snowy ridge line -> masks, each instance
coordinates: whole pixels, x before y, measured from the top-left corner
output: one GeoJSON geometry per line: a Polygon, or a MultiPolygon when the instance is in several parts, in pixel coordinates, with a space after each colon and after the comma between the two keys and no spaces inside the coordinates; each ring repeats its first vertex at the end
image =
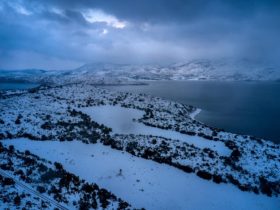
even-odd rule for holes
{"type": "Polygon", "coordinates": [[[14,177],[5,172],[1,169],[0,168],[0,173],[2,176],[10,178],[14,180],[16,185],[17,185],[27,191],[41,198],[41,199],[49,202],[56,206],[58,208],[64,210],[68,210],[68,208],[67,208],[50,198],[42,194],[41,194],[29,187],[25,184],[24,184],[19,181],[14,177]]]}
{"type": "Polygon", "coordinates": [[[241,60],[222,59],[218,60],[197,59],[163,66],[159,65],[139,65],[119,64],[97,63],[86,64],[76,69],[70,70],[53,71],[41,70],[31,70],[29,69],[17,71],[6,71],[0,70],[0,80],[10,80],[8,81],[19,80],[37,83],[56,84],[66,84],[78,82],[101,84],[127,84],[141,81],[156,80],[194,80],[247,81],[279,81],[280,75],[278,70],[279,66],[275,64],[250,61],[245,59],[241,60]]]}

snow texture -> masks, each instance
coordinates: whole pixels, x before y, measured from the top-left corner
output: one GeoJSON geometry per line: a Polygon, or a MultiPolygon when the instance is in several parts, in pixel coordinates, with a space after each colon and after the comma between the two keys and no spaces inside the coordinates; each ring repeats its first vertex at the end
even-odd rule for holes
{"type": "Polygon", "coordinates": [[[14,145],[15,148],[23,151],[29,149],[35,154],[48,160],[61,162],[66,170],[78,175],[87,181],[94,182],[126,200],[135,207],[144,207],[148,209],[184,209],[201,210],[205,209],[212,210],[222,209],[233,210],[245,209],[264,210],[276,210],[280,208],[280,201],[279,197],[268,197],[264,195],[256,195],[252,193],[242,192],[233,186],[226,184],[222,184],[218,185],[212,182],[203,180],[192,174],[188,174],[164,164],[159,164],[149,160],[145,160],[120,151],[114,150],[101,144],[84,144],[79,141],[68,142],[46,141],[43,142],[24,139],[16,139],[2,142],[6,145],[14,145]]]}

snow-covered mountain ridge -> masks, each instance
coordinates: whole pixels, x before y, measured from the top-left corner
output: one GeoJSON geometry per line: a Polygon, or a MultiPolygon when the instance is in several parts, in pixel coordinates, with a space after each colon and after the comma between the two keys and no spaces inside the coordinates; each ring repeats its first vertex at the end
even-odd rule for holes
{"type": "Polygon", "coordinates": [[[200,60],[194,60],[166,65],[143,65],[121,64],[97,63],[86,64],[78,68],[71,70],[54,70],[50,71],[44,70],[36,70],[32,69],[26,70],[10,71],[0,70],[0,80],[21,80],[34,82],[62,84],[67,83],[80,82],[111,83],[121,83],[151,80],[208,80],[249,81],[253,80],[262,81],[280,81],[280,75],[279,66],[268,63],[260,62],[253,62],[245,59],[236,61],[230,60],[212,60],[202,59],[200,60]]]}

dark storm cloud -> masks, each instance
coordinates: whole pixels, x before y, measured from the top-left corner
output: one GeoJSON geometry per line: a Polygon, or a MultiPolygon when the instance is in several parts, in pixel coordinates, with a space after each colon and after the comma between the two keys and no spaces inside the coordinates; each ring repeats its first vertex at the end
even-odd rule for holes
{"type": "MultiPolygon", "coordinates": [[[[270,0],[266,1],[262,0],[214,0],[210,1],[202,0],[133,0],[135,1],[127,0],[121,0],[117,1],[113,0],[78,0],[80,1],[72,0],[50,0],[43,3],[46,7],[53,5],[63,8],[99,8],[116,15],[121,18],[132,20],[140,20],[138,21],[153,20],[158,22],[165,21],[183,21],[183,22],[197,18],[206,17],[213,17],[218,16],[226,18],[245,18],[257,12],[279,12],[280,4],[279,0],[270,0]]],[[[36,0],[32,0],[32,2],[36,2],[36,0]]]]}
{"type": "Polygon", "coordinates": [[[31,67],[54,68],[67,68],[87,62],[108,62],[127,63],[131,62],[144,63],[150,62],[155,63],[179,61],[195,58],[248,57],[255,59],[262,59],[277,62],[280,54],[280,44],[278,40],[280,36],[280,1],[242,0],[214,0],[210,1],[202,0],[108,0],[50,0],[46,1],[28,0],[12,0],[8,1],[0,1],[0,68],[31,67]],[[36,62],[31,63],[33,57],[36,62]]]}

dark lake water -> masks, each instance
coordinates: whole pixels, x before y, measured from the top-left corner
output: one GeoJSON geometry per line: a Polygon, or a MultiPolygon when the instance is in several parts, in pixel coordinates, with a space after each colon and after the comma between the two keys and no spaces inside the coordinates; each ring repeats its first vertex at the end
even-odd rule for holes
{"type": "Polygon", "coordinates": [[[195,118],[198,120],[208,125],[224,129],[234,133],[254,135],[255,136],[271,140],[277,143],[280,143],[280,83],[274,82],[232,82],[202,81],[163,81],[159,82],[149,82],[149,85],[127,86],[110,86],[106,88],[122,91],[137,93],[144,93],[165,98],[198,107],[204,110],[195,118]]]}
{"type": "Polygon", "coordinates": [[[38,84],[32,83],[15,82],[0,82],[0,90],[18,90],[16,89],[20,90],[33,88],[38,86],[38,84]]]}

